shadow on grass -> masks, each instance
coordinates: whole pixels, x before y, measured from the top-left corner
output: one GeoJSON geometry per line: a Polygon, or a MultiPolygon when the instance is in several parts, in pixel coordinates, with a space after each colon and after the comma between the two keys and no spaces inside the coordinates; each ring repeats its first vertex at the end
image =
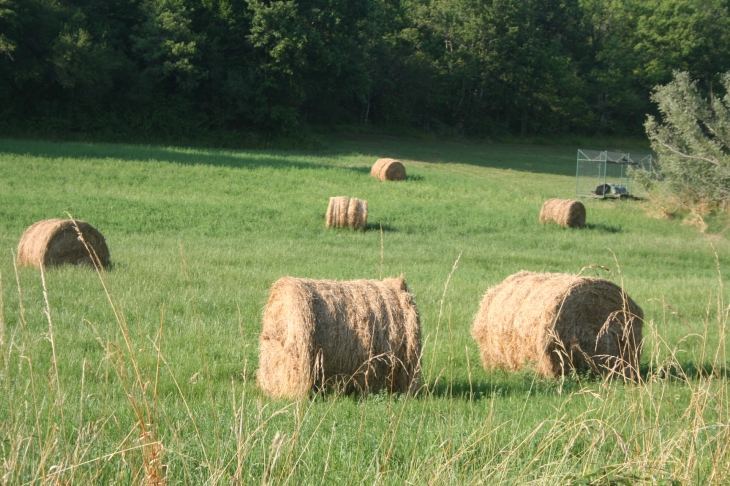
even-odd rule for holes
{"type": "Polygon", "coordinates": [[[208,149],[192,149],[193,154],[182,149],[164,147],[82,143],[73,142],[65,143],[58,143],[18,140],[0,140],[0,153],[49,159],[67,158],[82,159],[112,159],[139,162],[158,162],[190,166],[203,165],[222,167],[256,169],[254,168],[297,169],[322,169],[351,170],[361,173],[369,173],[370,169],[365,167],[345,167],[332,164],[323,164],[306,160],[303,152],[292,152],[284,157],[281,152],[257,150],[228,151],[208,149]],[[303,158],[297,158],[300,153],[303,158]]]}
{"type": "Polygon", "coordinates": [[[440,164],[450,164],[455,163],[519,171],[569,176],[575,176],[575,167],[578,145],[542,145],[511,143],[496,143],[476,141],[462,141],[435,139],[418,139],[380,135],[347,135],[332,137],[329,141],[328,153],[334,155],[366,155],[375,159],[381,157],[390,157],[406,161],[406,168],[409,160],[440,164]]]}
{"type": "MultiPolygon", "coordinates": [[[[356,172],[369,175],[371,171],[371,167],[357,166],[347,166],[346,169],[356,172]]],[[[405,181],[406,182],[414,182],[423,181],[425,177],[418,175],[407,175],[405,181]]],[[[382,181],[389,183],[401,183],[404,181],[382,181]]]]}
{"type": "Polygon", "coordinates": [[[506,396],[524,396],[528,395],[555,396],[580,390],[581,386],[579,380],[573,377],[567,377],[563,380],[549,380],[530,373],[519,372],[514,374],[498,373],[489,379],[481,379],[469,381],[456,379],[452,382],[439,382],[431,388],[431,394],[436,397],[445,398],[471,399],[476,401],[506,396]]]}
{"type": "Polygon", "coordinates": [[[368,222],[366,229],[368,231],[374,231],[379,232],[382,226],[383,232],[398,232],[398,229],[388,224],[384,224],[379,222],[368,222]]]}
{"type": "Polygon", "coordinates": [[[722,365],[714,365],[710,363],[705,363],[699,364],[692,360],[689,360],[667,367],[659,369],[652,369],[647,366],[642,368],[642,377],[646,379],[653,375],[659,378],[664,378],[668,377],[673,378],[682,379],[686,378],[691,379],[713,376],[727,380],[730,376],[730,363],[726,363],[722,365]]]}
{"type": "MultiPolygon", "coordinates": [[[[426,397],[472,401],[490,400],[502,397],[521,397],[526,399],[533,396],[550,397],[565,396],[588,388],[593,389],[605,379],[616,385],[634,386],[641,385],[652,380],[668,378],[680,382],[686,379],[691,380],[713,376],[717,379],[727,380],[730,376],[730,362],[722,366],[714,366],[709,363],[699,366],[690,361],[671,367],[653,371],[647,363],[642,365],[640,371],[641,378],[638,382],[627,380],[620,376],[607,378],[599,374],[588,373],[568,376],[558,379],[545,378],[527,370],[510,373],[505,371],[495,370],[485,379],[477,379],[471,380],[459,379],[449,382],[442,380],[422,386],[416,397],[422,399],[426,397]]],[[[364,395],[350,392],[344,393],[340,390],[316,391],[316,398],[326,400],[342,397],[357,401],[379,401],[388,400],[389,393],[384,389],[377,392],[364,395]]],[[[408,395],[398,392],[393,395],[403,400],[408,395]]]]}
{"type": "MultiPolygon", "coordinates": [[[[347,234],[361,233],[359,230],[354,230],[348,227],[338,227],[334,227],[326,228],[327,231],[331,231],[340,232],[347,234]]],[[[381,223],[377,222],[368,222],[365,231],[378,233],[381,228],[381,223]]],[[[399,231],[398,229],[390,225],[386,224],[382,224],[382,231],[385,233],[394,233],[399,231]]],[[[322,214],[322,218],[326,217],[322,214]]]]}
{"type": "Polygon", "coordinates": [[[585,228],[589,230],[605,233],[610,233],[612,234],[619,233],[622,231],[620,227],[611,226],[600,223],[596,224],[590,223],[586,223],[585,228]]]}
{"type": "Polygon", "coordinates": [[[345,168],[351,171],[363,174],[365,174],[369,175],[371,170],[371,168],[370,167],[358,166],[349,166],[345,168]]]}
{"type": "MultiPolygon", "coordinates": [[[[316,151],[232,150],[205,149],[188,151],[183,148],[155,146],[72,142],[59,143],[25,140],[0,139],[0,153],[5,153],[43,158],[109,158],[132,161],[153,161],[185,165],[205,165],[238,168],[255,168],[262,167],[312,169],[323,168],[353,171],[364,174],[370,173],[370,166],[345,167],[308,161],[311,156],[336,158],[353,155],[372,159],[372,164],[379,156],[390,156],[401,159],[440,164],[455,163],[528,172],[561,175],[574,175],[577,148],[561,146],[556,147],[512,144],[495,144],[479,142],[457,142],[453,141],[400,139],[393,137],[379,136],[346,140],[334,144],[329,149],[316,151]]],[[[406,181],[420,181],[421,177],[409,176],[406,181]]]]}
{"type": "MultiPolygon", "coordinates": [[[[562,394],[580,391],[583,386],[592,383],[597,383],[607,378],[597,375],[568,376],[562,379],[547,379],[526,371],[511,373],[496,371],[488,378],[469,381],[461,379],[457,379],[452,382],[440,381],[435,384],[431,384],[431,394],[436,397],[445,398],[481,400],[507,396],[525,396],[529,395],[550,396],[557,396],[562,394]]],[[[693,361],[686,361],[659,370],[653,369],[647,364],[642,365],[640,371],[641,381],[647,381],[653,378],[669,378],[681,380],[685,379],[694,380],[703,377],[713,376],[717,378],[726,380],[730,378],[730,363],[718,366],[707,363],[699,365],[693,361]]],[[[612,380],[616,383],[623,383],[623,378],[617,377],[612,380]]]]}

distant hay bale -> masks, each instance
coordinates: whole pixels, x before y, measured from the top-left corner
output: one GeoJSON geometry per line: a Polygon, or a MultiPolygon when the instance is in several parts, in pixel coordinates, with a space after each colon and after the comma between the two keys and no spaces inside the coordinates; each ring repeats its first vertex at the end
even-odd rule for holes
{"type": "Polygon", "coordinates": [[[541,209],[539,221],[542,223],[552,221],[564,227],[574,227],[581,228],[585,226],[586,214],[586,209],[582,202],[573,199],[567,200],[553,198],[546,201],[543,205],[541,209]]]}
{"type": "Polygon", "coordinates": [[[605,375],[618,374],[630,379],[637,378],[641,349],[643,311],[620,287],[604,279],[553,273],[543,274],[523,271],[509,277],[500,284],[488,290],[482,301],[471,331],[479,346],[482,362],[486,369],[518,370],[532,362],[537,372],[546,377],[556,377],[573,368],[580,372],[586,371],[597,372],[605,375]]]}
{"type": "Polygon", "coordinates": [[[367,201],[356,198],[350,198],[346,196],[339,196],[337,197],[331,197],[326,214],[326,227],[348,227],[354,229],[366,230],[367,222],[368,208],[367,201]]]}
{"type": "Polygon", "coordinates": [[[415,392],[420,385],[421,361],[420,321],[416,305],[402,277],[380,280],[360,280],[343,282],[284,277],[273,284],[263,317],[263,328],[260,337],[260,361],[257,376],[259,385],[269,396],[292,398],[306,396],[311,390],[330,385],[343,387],[344,391],[375,392],[381,389],[405,393],[415,392]]]}
{"type": "Polygon", "coordinates": [[[390,158],[379,158],[371,168],[371,176],[379,179],[383,181],[387,180],[392,181],[404,180],[406,177],[406,173],[405,168],[402,163],[398,160],[390,158]]]}
{"type": "Polygon", "coordinates": [[[94,254],[97,261],[102,267],[108,267],[110,263],[110,254],[103,235],[87,222],[76,220],[51,219],[37,222],[30,226],[21,237],[18,248],[18,264],[39,267],[47,267],[68,264],[76,265],[81,264],[94,265],[89,249],[94,254]]]}

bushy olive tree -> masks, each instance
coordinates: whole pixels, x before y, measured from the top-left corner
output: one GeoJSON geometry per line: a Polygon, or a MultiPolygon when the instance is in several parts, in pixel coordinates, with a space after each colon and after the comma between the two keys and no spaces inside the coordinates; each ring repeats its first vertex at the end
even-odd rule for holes
{"type": "Polygon", "coordinates": [[[645,127],[653,149],[658,156],[655,171],[670,194],[679,202],[694,211],[702,209],[726,211],[730,197],[730,72],[721,77],[726,95],[704,97],[687,72],[677,72],[670,83],[656,88],[651,98],[657,104],[662,118],[661,122],[652,116],[648,117],[645,127]]]}

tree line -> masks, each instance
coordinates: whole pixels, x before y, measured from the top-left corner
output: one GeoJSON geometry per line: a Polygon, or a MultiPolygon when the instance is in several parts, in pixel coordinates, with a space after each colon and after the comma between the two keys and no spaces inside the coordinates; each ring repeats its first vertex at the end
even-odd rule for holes
{"type": "Polygon", "coordinates": [[[305,125],[348,124],[415,127],[437,133],[476,136],[499,134],[641,134],[647,113],[652,112],[652,87],[670,82],[675,71],[687,72],[705,91],[722,90],[719,73],[730,71],[730,17],[728,0],[0,0],[0,126],[55,127],[83,131],[173,132],[177,130],[252,130],[294,132],[305,125]]]}

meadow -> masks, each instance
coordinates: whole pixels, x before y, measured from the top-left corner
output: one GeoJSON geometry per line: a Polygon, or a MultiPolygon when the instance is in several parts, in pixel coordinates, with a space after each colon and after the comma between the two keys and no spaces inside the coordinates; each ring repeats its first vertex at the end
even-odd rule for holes
{"type": "Polygon", "coordinates": [[[574,196],[576,146],[462,142],[340,134],[318,150],[226,150],[0,139],[0,482],[4,484],[48,483],[79,484],[726,484],[730,479],[730,397],[727,384],[727,296],[722,279],[730,252],[726,238],[702,233],[696,227],[657,217],[649,201],[585,200],[588,225],[582,230],[537,224],[540,207],[547,198],[574,196]],[[264,397],[255,382],[262,311],[272,282],[284,276],[345,280],[381,278],[403,274],[419,308],[422,326],[424,385],[416,396],[377,394],[367,396],[317,395],[301,401],[273,400],[264,397]],[[469,330],[485,290],[522,270],[594,274],[619,282],[645,312],[642,380],[637,383],[572,376],[550,381],[529,373],[485,372],[469,330]],[[17,268],[13,260],[22,232],[36,220],[70,217],[90,222],[105,235],[114,266],[101,274],[89,267],[17,268]],[[330,196],[358,197],[369,202],[368,230],[325,229],[324,216],[330,196]],[[408,180],[382,183],[368,174],[377,157],[395,157],[405,162],[408,180]]]}

